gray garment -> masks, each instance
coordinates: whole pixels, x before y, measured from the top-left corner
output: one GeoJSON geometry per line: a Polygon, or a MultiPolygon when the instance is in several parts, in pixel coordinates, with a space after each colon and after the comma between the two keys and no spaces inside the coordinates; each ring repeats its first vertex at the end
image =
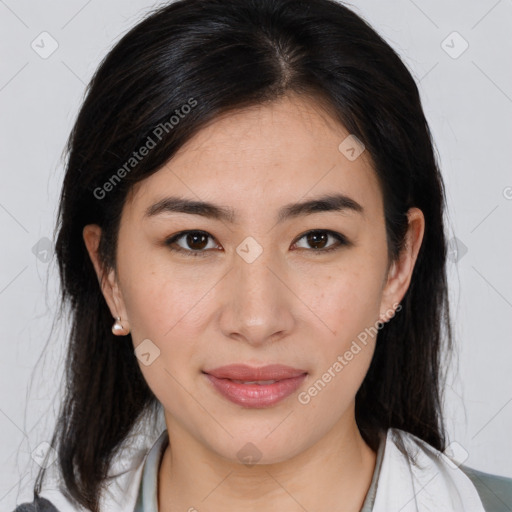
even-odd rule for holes
{"type": "Polygon", "coordinates": [[[41,497],[37,497],[32,503],[28,503],[22,504],[17,507],[14,512],[58,512],[58,511],[51,502],[41,497]]]}
{"type": "Polygon", "coordinates": [[[510,478],[482,472],[461,464],[460,468],[470,479],[477,490],[483,505],[486,512],[508,512],[512,511],[512,478],[510,478]]]}
{"type": "MultiPolygon", "coordinates": [[[[482,502],[483,507],[486,512],[512,512],[512,479],[479,471],[460,464],[459,468],[471,480],[477,491],[482,502]]],[[[381,436],[381,441],[378,448],[376,465],[369,490],[362,508],[360,512],[372,512],[375,500],[383,455],[384,451],[385,441],[381,436]]]]}
{"type": "MultiPolygon", "coordinates": [[[[508,478],[478,471],[461,464],[460,469],[468,476],[477,490],[486,512],[512,512],[512,478],[508,478]]],[[[167,431],[164,431],[155,443],[149,453],[144,465],[137,501],[134,512],[158,512],[157,505],[157,491],[158,473],[161,459],[168,442],[167,431]]],[[[376,464],[368,492],[360,512],[372,512],[375,500],[384,452],[386,436],[384,434],[381,438],[377,453],[376,464]]],[[[59,512],[49,501],[43,498],[37,498],[31,503],[26,503],[17,507],[14,512],[59,512]]]]}

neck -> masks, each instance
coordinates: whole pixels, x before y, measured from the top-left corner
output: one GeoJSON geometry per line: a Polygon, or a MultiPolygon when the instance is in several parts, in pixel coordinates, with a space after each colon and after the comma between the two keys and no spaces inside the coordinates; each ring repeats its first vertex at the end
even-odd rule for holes
{"type": "Polygon", "coordinates": [[[220,456],[201,444],[187,432],[171,421],[167,421],[169,441],[161,462],[158,480],[159,512],[191,511],[208,512],[229,509],[243,512],[274,511],[300,512],[321,510],[339,510],[341,505],[346,512],[360,512],[369,489],[376,462],[376,454],[364,441],[354,420],[346,423],[343,419],[314,445],[287,460],[272,464],[258,464],[247,466],[220,456]]]}

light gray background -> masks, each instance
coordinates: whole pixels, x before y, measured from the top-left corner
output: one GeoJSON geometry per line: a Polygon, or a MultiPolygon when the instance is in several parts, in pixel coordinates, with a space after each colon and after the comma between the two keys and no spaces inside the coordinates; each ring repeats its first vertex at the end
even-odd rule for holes
{"type": "MultiPolygon", "coordinates": [[[[446,407],[449,433],[454,452],[467,457],[464,463],[480,470],[512,477],[512,337],[509,330],[512,317],[512,172],[512,56],[512,0],[433,0],[355,1],[351,4],[400,54],[419,83],[424,106],[434,137],[447,189],[449,208],[449,237],[457,236],[459,252],[452,252],[449,267],[454,324],[459,354],[450,374],[446,407]]],[[[0,96],[1,119],[0,130],[0,233],[2,248],[0,258],[0,302],[2,355],[0,365],[0,510],[12,510],[16,504],[31,498],[31,488],[41,444],[49,439],[56,402],[54,398],[62,371],[66,324],[54,332],[46,352],[42,354],[57,306],[58,279],[51,251],[51,239],[63,171],[61,155],[88,81],[106,51],[154,5],[145,0],[71,1],[0,0],[0,39],[1,43],[0,96]],[[58,44],[56,51],[44,60],[31,46],[37,44],[39,53],[51,49],[51,38],[39,35],[46,30],[58,44]]]]}

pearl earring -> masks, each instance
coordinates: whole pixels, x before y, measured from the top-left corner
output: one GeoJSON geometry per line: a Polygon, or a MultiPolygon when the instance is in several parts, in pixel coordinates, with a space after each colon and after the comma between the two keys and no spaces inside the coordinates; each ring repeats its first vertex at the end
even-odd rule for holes
{"type": "Polygon", "coordinates": [[[112,327],[112,333],[115,335],[125,335],[129,333],[129,329],[127,332],[123,332],[126,330],[122,325],[120,322],[120,317],[116,317],[116,320],[112,327]]]}

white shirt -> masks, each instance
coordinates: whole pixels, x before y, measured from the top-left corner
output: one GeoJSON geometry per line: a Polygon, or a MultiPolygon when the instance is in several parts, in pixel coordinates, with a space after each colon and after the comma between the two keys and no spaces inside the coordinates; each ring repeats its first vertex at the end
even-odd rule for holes
{"type": "MultiPolygon", "coordinates": [[[[477,490],[471,481],[460,468],[458,464],[417,437],[400,429],[390,428],[379,447],[374,477],[361,512],[485,512],[477,490]],[[400,452],[397,446],[402,443],[415,460],[415,464],[400,452]]],[[[110,512],[157,512],[157,488],[159,464],[168,440],[167,432],[165,428],[154,440],[132,438],[111,471],[112,479],[107,492],[102,495],[99,509],[110,512]]],[[[60,491],[57,485],[44,487],[40,495],[53,503],[60,512],[87,512],[82,508],[78,508],[70,503],[60,491]]]]}

